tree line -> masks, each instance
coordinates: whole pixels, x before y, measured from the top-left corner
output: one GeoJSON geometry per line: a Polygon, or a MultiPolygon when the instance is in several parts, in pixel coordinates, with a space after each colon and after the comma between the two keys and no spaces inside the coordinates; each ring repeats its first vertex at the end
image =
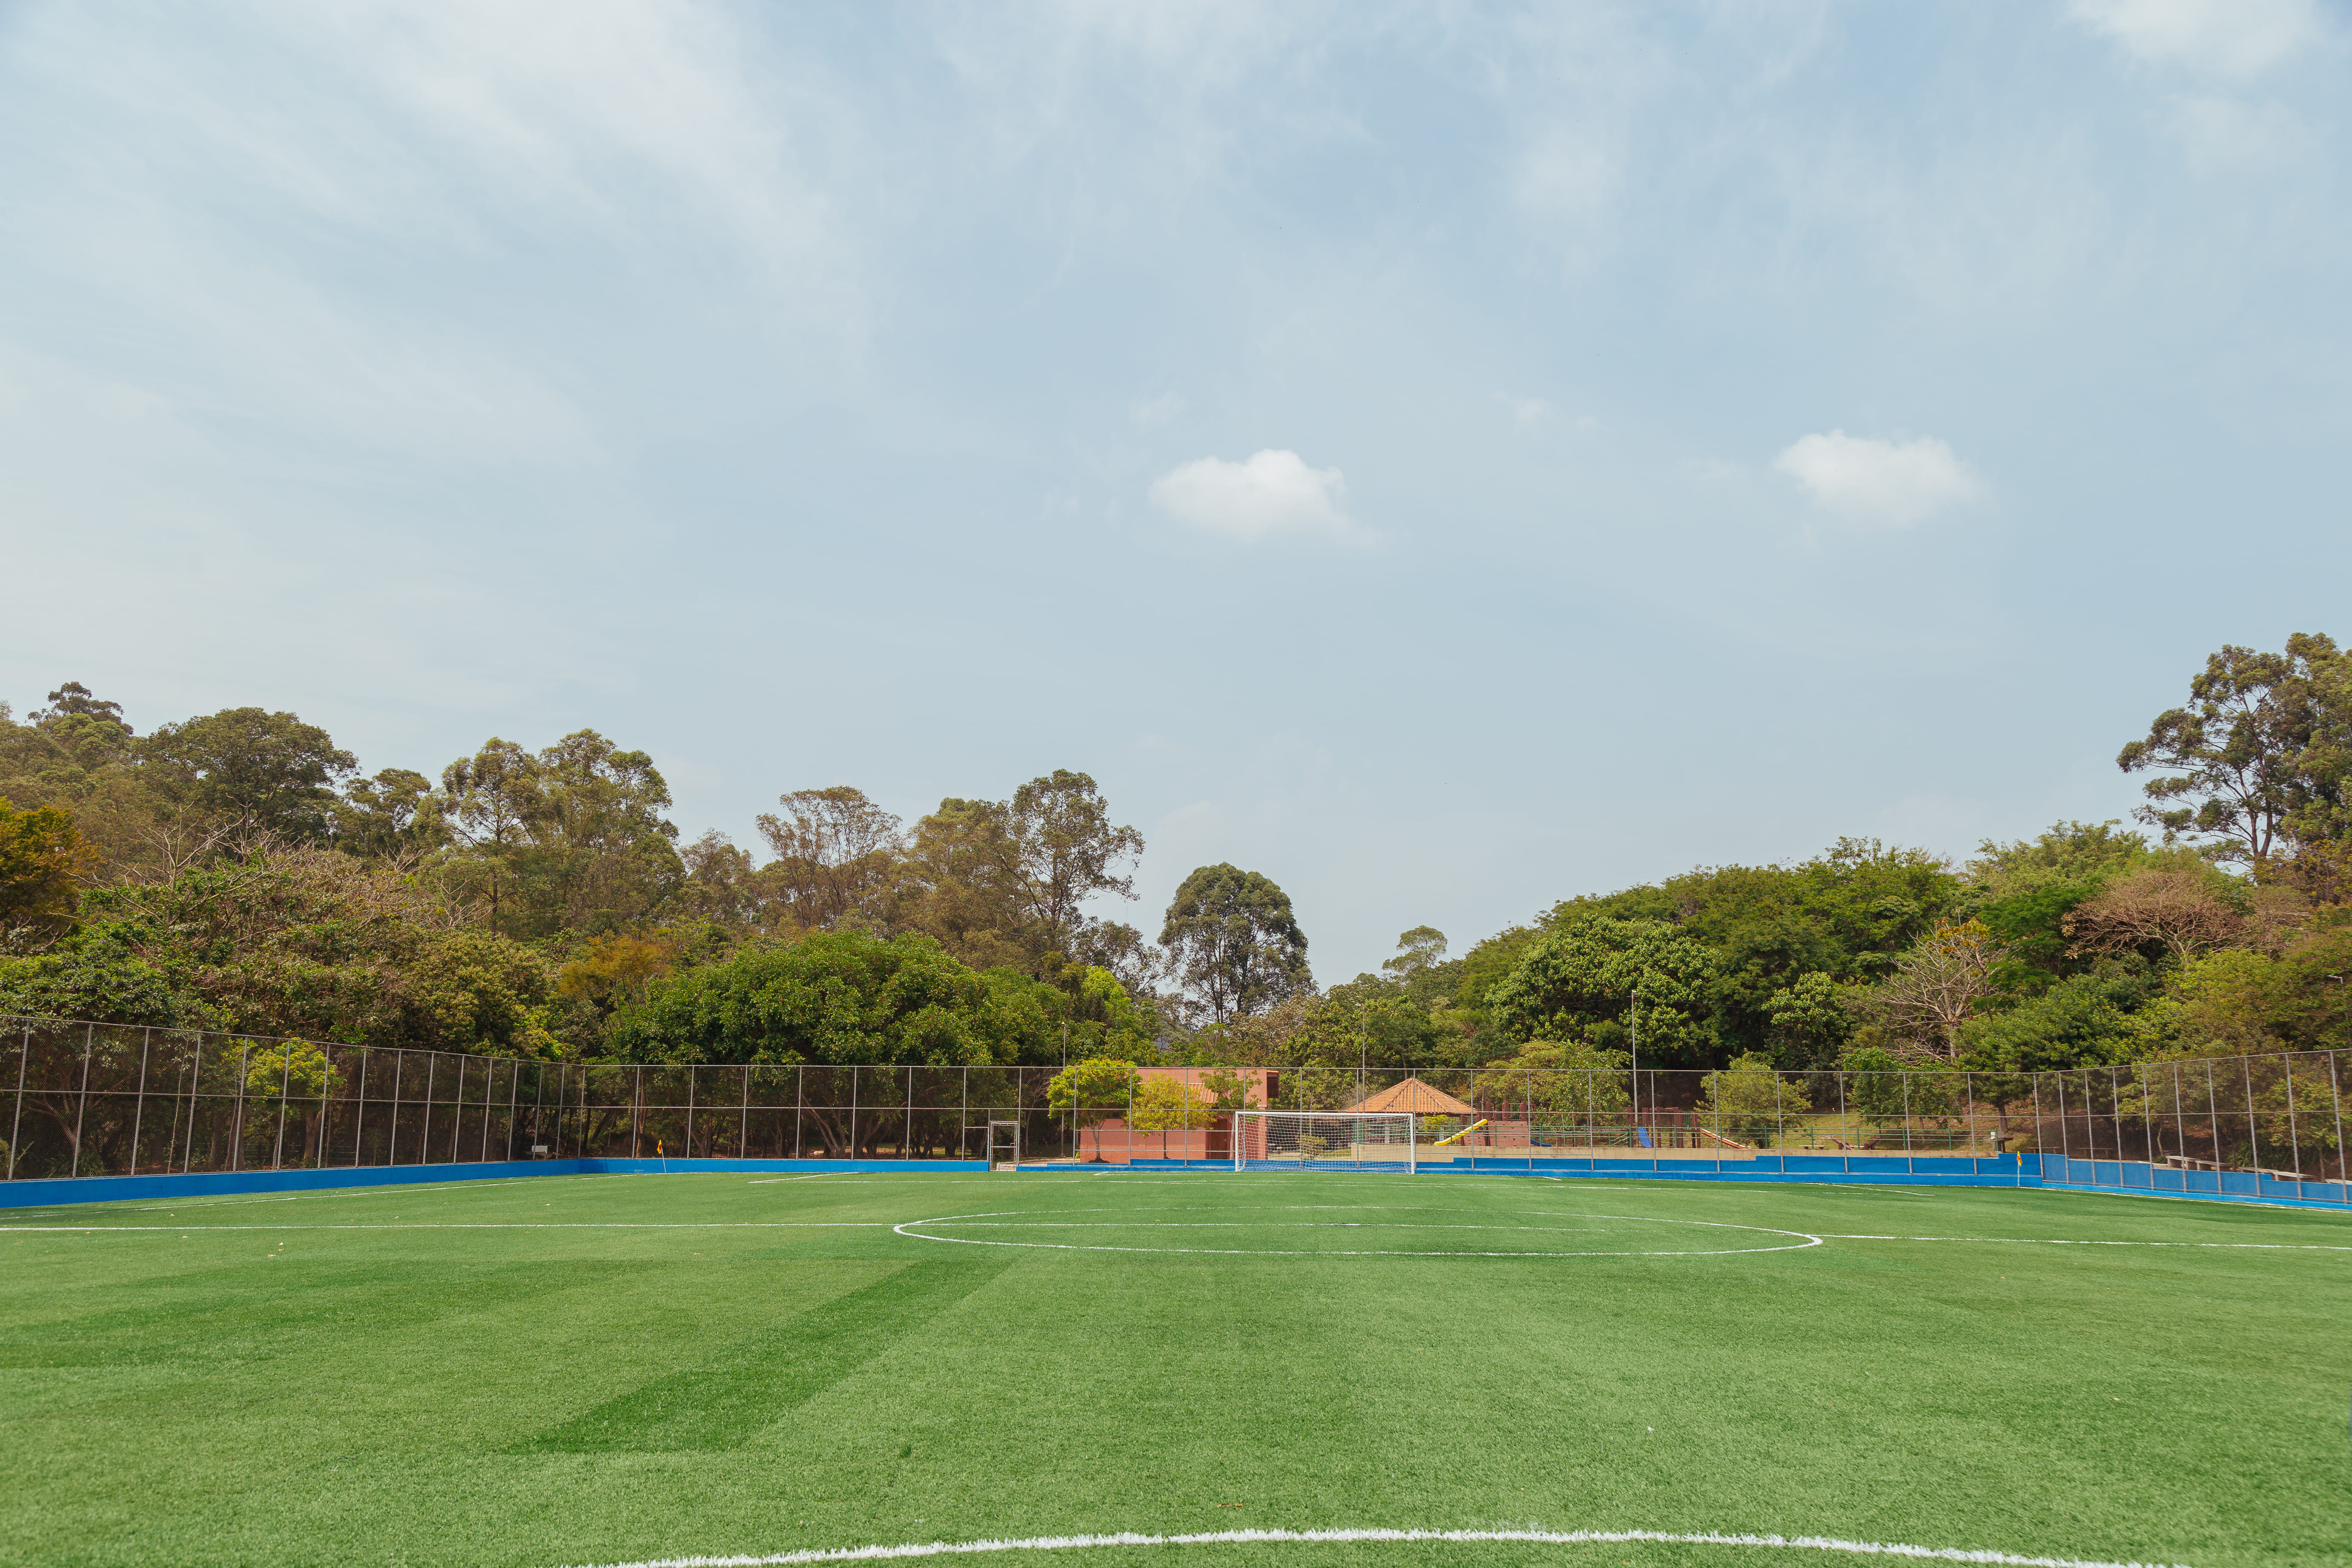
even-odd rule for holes
{"type": "Polygon", "coordinates": [[[137,732],[118,704],[67,681],[21,722],[0,704],[0,1012],[509,1054],[665,1060],[1047,1064],[1079,1060],[1293,1067],[1611,1068],[1749,1068],[1783,1075],[1898,1066],[1994,1072],[2351,1044],[2352,660],[2324,636],[2298,634],[2277,655],[2226,647],[2116,762],[2147,779],[2137,825],[2069,823],[1958,859],[1852,837],[1803,862],[1708,867],[1613,893],[1574,896],[1454,955],[1444,932],[1416,926],[1376,973],[1318,987],[1289,897],[1264,874],[1220,864],[1192,872],[1151,933],[1100,912],[1129,900],[1143,844],[1085,773],[1056,769],[995,798],[950,798],[909,825],[848,784],[789,792],[757,819],[751,848],[717,831],[682,841],[651,758],[584,730],[536,752],[496,738],[432,777],[399,767],[373,773],[297,715],[240,707],[137,732]]]}

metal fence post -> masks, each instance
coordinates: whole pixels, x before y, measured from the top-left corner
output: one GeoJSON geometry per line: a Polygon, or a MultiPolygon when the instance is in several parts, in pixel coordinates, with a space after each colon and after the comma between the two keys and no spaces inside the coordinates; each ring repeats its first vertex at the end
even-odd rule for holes
{"type": "Polygon", "coordinates": [[[459,1141],[462,1134],[463,1097],[470,1066],[470,1058],[460,1052],[459,1057],[460,1075],[459,1081],[453,1102],[451,1154],[448,1163],[458,1163],[459,1141]]]}
{"type": "Polygon", "coordinates": [[[2256,1194],[2261,1194],[2261,1169],[2259,1149],[2259,1128],[2253,1091],[2251,1080],[2251,1056],[2241,1056],[2242,1074],[2245,1096],[2244,1101],[2250,1139],[2250,1163],[2255,1177],[2254,1188],[2256,1194]]]}
{"type": "Polygon", "coordinates": [[[802,1124],[805,1096],[805,1065],[798,1065],[796,1068],[793,1158],[797,1160],[802,1154],[802,1124]]]}
{"type": "Polygon", "coordinates": [[[2301,1175],[2298,1131],[2296,1125],[2293,1066],[2293,1052],[2283,1055],[2283,1068],[2285,1084],[2290,1153],[2295,1178],[2300,1184],[2301,1175]]]}
{"type": "Polygon", "coordinates": [[[354,1100],[354,1152],[351,1168],[358,1169],[362,1162],[364,1117],[367,1079],[373,1052],[363,1046],[361,1049],[361,1069],[354,1100]]]}
{"type": "Polygon", "coordinates": [[[26,1068],[28,1064],[30,1026],[28,1021],[22,1029],[20,1038],[20,1064],[9,1139],[6,1179],[13,1180],[21,1130],[21,1113],[26,1068]]]}
{"type": "Polygon", "coordinates": [[[632,1108],[632,1159],[639,1157],[643,1103],[643,1066],[635,1068],[632,1108]]]}
{"type": "Polygon", "coordinates": [[[85,1126],[89,1076],[95,1025],[85,1025],[85,1047],[78,1100],[72,1155],[69,1176],[78,1176],[81,1151],[81,1143],[85,1126]]]}
{"type": "Polygon", "coordinates": [[[2328,1052],[2330,1089],[2336,1139],[2337,1184],[2345,1190],[2341,1195],[2348,1202],[2352,1202],[2352,1173],[2347,1173],[2342,1114],[2342,1094],[2339,1083],[2336,1052],[2331,1048],[2328,1052]]]}
{"type": "Polygon", "coordinates": [[[741,1105],[739,1127],[739,1161],[748,1159],[749,1094],[750,1079],[753,1068],[749,1063],[740,1067],[741,1079],[741,1105]]]}
{"type": "Polygon", "coordinates": [[[193,1145],[199,1108],[203,1030],[196,1033],[195,1044],[190,1065],[188,1129],[183,1173],[188,1173],[193,1169],[193,1145]]]}
{"type": "Polygon", "coordinates": [[[142,1055],[134,1114],[133,1134],[131,1144],[128,1173],[136,1175],[138,1167],[141,1138],[143,1131],[143,1106],[145,1080],[147,1077],[152,1039],[152,1026],[142,1027],[142,1055]]]}
{"type": "Polygon", "coordinates": [[[902,1125],[901,1142],[901,1159],[912,1159],[914,1079],[915,1068],[909,1067],[907,1070],[907,1084],[905,1111],[905,1120],[902,1125]]]}
{"type": "Polygon", "coordinates": [[[281,1039],[281,1091],[273,1154],[272,1171],[281,1169],[283,1140],[288,1110],[288,1101],[290,1091],[290,1064],[293,1044],[281,1039]]]}

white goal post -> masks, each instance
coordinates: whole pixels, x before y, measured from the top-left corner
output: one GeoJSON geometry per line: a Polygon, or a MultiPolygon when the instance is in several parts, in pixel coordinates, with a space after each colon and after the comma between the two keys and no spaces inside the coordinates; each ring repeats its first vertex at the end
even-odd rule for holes
{"type": "Polygon", "coordinates": [[[1234,1169],[1414,1171],[1417,1117],[1410,1112],[1307,1111],[1249,1110],[1234,1112],[1232,1133],[1234,1169]]]}

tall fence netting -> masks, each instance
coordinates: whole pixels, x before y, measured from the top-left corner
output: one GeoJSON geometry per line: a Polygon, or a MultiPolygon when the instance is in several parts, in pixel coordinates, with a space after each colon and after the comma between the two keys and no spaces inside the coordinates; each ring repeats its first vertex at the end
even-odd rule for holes
{"type": "Polygon", "coordinates": [[[1119,1089],[1069,1103],[1051,1089],[1057,1067],[672,1065],[549,1061],[32,1018],[0,1018],[0,1166],[8,1179],[604,1158],[984,1160],[992,1123],[1017,1123],[1024,1162],[1232,1161],[1234,1110],[1413,1113],[1419,1168],[1585,1159],[1709,1162],[1727,1169],[1768,1155],[2014,1157],[2094,1184],[2132,1184],[2121,1169],[2247,1178],[2257,1193],[2348,1203],[2344,1131],[2352,1052],[2308,1051],[2008,1074],[1927,1069],[1881,1073],[1559,1069],[1145,1068],[1119,1089]]]}

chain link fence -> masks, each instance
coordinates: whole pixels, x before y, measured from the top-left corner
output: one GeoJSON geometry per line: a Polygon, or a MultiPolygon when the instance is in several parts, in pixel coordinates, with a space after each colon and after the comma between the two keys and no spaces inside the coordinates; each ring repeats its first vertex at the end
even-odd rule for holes
{"type": "Polygon", "coordinates": [[[2291,1197],[2352,1205],[2343,1138],[2351,1052],[2302,1052],[2009,1074],[1924,1070],[1883,1073],[1544,1069],[1156,1068],[1097,1076],[1055,1092],[1055,1067],[712,1066],[554,1062],[42,1019],[0,1018],[0,1088],[5,1180],[590,1158],[981,1160],[1017,1140],[1023,1163],[1230,1162],[1233,1109],[1412,1111],[1420,1118],[1417,1163],[1438,1170],[1649,1163],[1661,1172],[1825,1169],[1816,1159],[1993,1162],[2043,1179],[2082,1184],[2291,1197]]]}

